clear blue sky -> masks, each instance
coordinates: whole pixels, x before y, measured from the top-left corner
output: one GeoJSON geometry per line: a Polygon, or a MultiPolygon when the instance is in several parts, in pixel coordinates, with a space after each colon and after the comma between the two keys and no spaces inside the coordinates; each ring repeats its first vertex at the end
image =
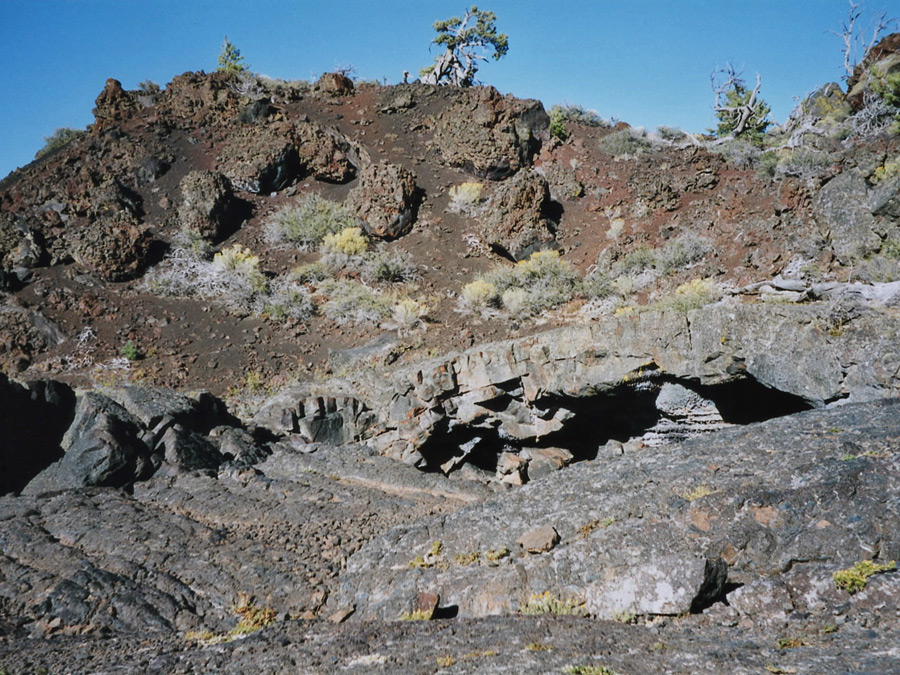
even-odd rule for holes
{"type": "MultiPolygon", "coordinates": [[[[4,52],[0,75],[0,177],[31,160],[46,136],[61,126],[83,128],[92,122],[92,104],[109,76],[120,80],[128,90],[147,78],[163,85],[176,75],[189,70],[213,70],[225,34],[240,49],[252,71],[285,79],[312,79],[337,67],[353,65],[359,78],[398,82],[404,69],[415,73],[438,52],[429,49],[434,21],[462,13],[467,3],[456,0],[0,0],[0,43],[4,52]]],[[[763,77],[761,96],[771,104],[775,118],[782,122],[795,104],[794,99],[842,76],[842,42],[829,29],[839,30],[849,11],[845,0],[484,0],[479,7],[496,12],[498,29],[510,36],[508,56],[484,66],[478,76],[504,93],[541,99],[547,107],[555,103],[577,103],[608,117],[652,129],[664,124],[699,132],[714,124],[709,76],[714,67],[730,60],[752,81],[758,71],[763,77]]],[[[900,16],[896,0],[861,0],[866,10],[860,25],[868,28],[871,17],[883,11],[900,16]]]]}

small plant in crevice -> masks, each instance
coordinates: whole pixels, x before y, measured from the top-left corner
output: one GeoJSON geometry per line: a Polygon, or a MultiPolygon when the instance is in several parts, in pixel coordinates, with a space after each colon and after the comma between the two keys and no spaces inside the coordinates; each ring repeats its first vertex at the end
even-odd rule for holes
{"type": "Polygon", "coordinates": [[[410,567],[422,569],[426,569],[438,566],[442,563],[443,543],[440,541],[433,541],[429,551],[423,555],[416,556],[409,564],[410,567]]]}
{"type": "Polygon", "coordinates": [[[584,607],[584,602],[576,599],[561,599],[553,595],[548,590],[540,594],[532,595],[519,609],[519,613],[526,615],[540,615],[544,614],[586,616],[587,612],[584,607]]]}
{"type": "Polygon", "coordinates": [[[246,635],[260,630],[274,623],[276,616],[276,612],[270,607],[259,607],[245,594],[241,594],[239,604],[234,607],[235,614],[240,617],[238,624],[230,633],[235,636],[246,635]]]}
{"type": "Polygon", "coordinates": [[[569,675],[618,675],[615,671],[604,666],[596,665],[574,665],[566,668],[563,672],[569,675]]]}
{"type": "Polygon", "coordinates": [[[432,620],[433,612],[424,610],[416,610],[403,613],[400,617],[400,621],[427,621],[432,620]]]}
{"type": "Polygon", "coordinates": [[[874,575],[894,571],[896,570],[896,561],[891,561],[884,563],[876,563],[871,560],[864,560],[847,569],[839,570],[833,573],[832,578],[836,587],[847,591],[851,595],[862,590],[866,587],[869,578],[874,575]]]}
{"type": "Polygon", "coordinates": [[[679,497],[689,502],[692,502],[707,496],[716,494],[720,491],[712,488],[705,483],[701,483],[701,484],[689,490],[682,491],[677,493],[679,497]]]}

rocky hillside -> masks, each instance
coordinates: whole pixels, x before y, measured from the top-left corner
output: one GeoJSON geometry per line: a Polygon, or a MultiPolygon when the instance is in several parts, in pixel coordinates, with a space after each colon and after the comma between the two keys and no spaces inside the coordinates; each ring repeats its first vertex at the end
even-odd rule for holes
{"type": "Polygon", "coordinates": [[[553,110],[485,88],[357,84],[334,72],[311,84],[224,73],[185,73],[167,85],[128,92],[111,79],[97,98],[94,122],[0,184],[0,672],[736,672],[889,672],[900,657],[900,539],[900,137],[890,129],[897,110],[877,98],[878,74],[896,68],[898,36],[890,36],[864,61],[847,94],[832,84],[809,96],[761,148],[744,141],[702,139],[665,127],[652,134],[574,107],[553,110]]]}

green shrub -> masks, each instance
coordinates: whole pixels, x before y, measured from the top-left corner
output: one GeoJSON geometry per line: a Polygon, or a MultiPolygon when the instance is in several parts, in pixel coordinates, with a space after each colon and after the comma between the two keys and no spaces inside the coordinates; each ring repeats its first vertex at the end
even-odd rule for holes
{"type": "Polygon", "coordinates": [[[86,131],[65,127],[56,129],[53,134],[44,138],[45,144],[35,155],[35,160],[47,154],[64,146],[75,140],[84,136],[86,131]]]}
{"type": "Polygon", "coordinates": [[[690,233],[683,233],[657,251],[654,263],[655,268],[662,274],[672,274],[702,260],[706,255],[712,251],[712,244],[706,239],[690,233]]]}
{"type": "Polygon", "coordinates": [[[368,248],[368,240],[359,227],[351,227],[345,229],[338,233],[329,234],[324,237],[320,249],[324,254],[338,254],[346,256],[358,256],[363,254],[368,248]]]}
{"type": "Polygon", "coordinates": [[[295,267],[289,274],[290,278],[299,283],[304,284],[315,284],[333,276],[331,269],[326,265],[320,261],[316,261],[295,267]]]}
{"type": "Polygon", "coordinates": [[[318,292],[326,299],[320,308],[324,315],[340,324],[351,323],[379,323],[389,318],[391,314],[393,304],[390,299],[380,294],[374,290],[358,282],[344,279],[330,279],[325,281],[319,286],[318,292]]]}
{"type": "Polygon", "coordinates": [[[497,288],[491,283],[480,278],[463,287],[460,297],[460,308],[465,311],[473,311],[483,313],[498,306],[500,301],[500,295],[497,288]]]}
{"type": "Polygon", "coordinates": [[[211,262],[204,251],[177,244],[164,261],[145,275],[142,285],[143,289],[156,295],[167,296],[195,297],[211,300],[237,313],[251,313],[259,306],[260,296],[267,292],[268,281],[259,268],[259,259],[248,250],[238,245],[217,253],[211,262]]]}
{"type": "Polygon", "coordinates": [[[385,326],[396,329],[400,335],[405,335],[417,328],[424,326],[423,322],[428,312],[428,308],[426,304],[417,301],[410,298],[402,298],[395,303],[391,309],[391,316],[390,320],[385,326]]]}
{"type": "Polygon", "coordinates": [[[614,288],[609,276],[596,269],[588,274],[581,282],[581,292],[584,297],[589,300],[601,300],[609,296],[614,292],[614,288]]]}
{"type": "Polygon", "coordinates": [[[650,144],[644,136],[639,132],[629,129],[622,129],[624,130],[615,131],[601,138],[598,142],[598,149],[602,152],[615,158],[619,158],[631,156],[639,154],[649,148],[650,144]]]}
{"type": "Polygon", "coordinates": [[[503,303],[504,307],[512,313],[521,316],[538,313],[566,303],[574,297],[579,289],[580,281],[576,270],[555,251],[541,251],[532,254],[528,259],[520,261],[514,266],[497,268],[485,275],[484,280],[495,288],[501,299],[506,298],[513,303],[515,310],[503,303]],[[506,294],[511,289],[518,290],[513,294],[506,294]]]}
{"type": "Polygon", "coordinates": [[[130,361],[136,361],[142,359],[142,353],[133,341],[129,340],[124,344],[120,350],[120,355],[130,361]]]}
{"type": "Polygon", "coordinates": [[[354,215],[344,206],[321,197],[315,194],[308,194],[297,200],[295,204],[287,205],[273,215],[264,227],[266,240],[271,243],[288,243],[303,251],[317,248],[327,235],[338,233],[348,228],[360,226],[360,219],[354,215]]]}
{"type": "Polygon", "coordinates": [[[710,151],[720,155],[730,164],[739,168],[749,168],[753,166],[760,156],[760,150],[756,145],[745,139],[725,139],[717,144],[709,146],[710,151]]]}
{"type": "Polygon", "coordinates": [[[549,130],[552,137],[556,137],[563,141],[567,139],[569,134],[566,129],[564,114],[562,107],[558,105],[554,105],[551,109],[549,116],[550,118],[550,123],[549,130]]]}
{"type": "Polygon", "coordinates": [[[599,116],[596,111],[586,109],[578,105],[561,105],[557,104],[552,107],[550,112],[551,124],[551,134],[554,116],[561,123],[569,123],[592,127],[606,127],[610,126],[608,122],[599,116]]]}
{"type": "Polygon", "coordinates": [[[310,318],[315,312],[315,306],[310,292],[303,283],[292,273],[279,277],[271,283],[269,293],[260,299],[258,312],[274,319],[290,318],[301,321],[310,318]]]}
{"type": "Polygon", "coordinates": [[[414,263],[410,254],[401,251],[378,248],[366,255],[362,264],[362,273],[364,280],[370,283],[399,283],[413,281],[419,278],[419,271],[414,263]]]}
{"type": "Polygon", "coordinates": [[[682,141],[687,138],[687,133],[677,127],[664,126],[660,126],[657,130],[659,137],[666,141],[675,142],[682,141]]]}
{"type": "Polygon", "coordinates": [[[720,296],[714,283],[706,279],[694,279],[677,287],[673,294],[658,303],[663,307],[668,307],[684,313],[700,308],[717,300],[720,296]]]}
{"type": "Polygon", "coordinates": [[[626,275],[636,275],[646,270],[655,268],[657,258],[655,250],[645,245],[639,245],[620,258],[612,267],[612,272],[614,277],[626,275]]]}

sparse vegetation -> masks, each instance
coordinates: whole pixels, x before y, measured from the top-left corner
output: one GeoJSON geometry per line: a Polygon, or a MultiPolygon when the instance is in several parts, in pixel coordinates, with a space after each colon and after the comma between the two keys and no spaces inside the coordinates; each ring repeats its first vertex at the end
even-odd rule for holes
{"type": "Polygon", "coordinates": [[[85,131],[67,127],[56,129],[53,134],[44,138],[45,144],[35,155],[35,159],[38,159],[53,151],[58,149],[85,135],[85,131]]]}
{"type": "Polygon", "coordinates": [[[598,149],[602,152],[616,159],[623,159],[637,155],[645,151],[650,148],[650,144],[643,133],[629,128],[611,132],[601,138],[598,142],[598,149]]]}
{"type": "Polygon", "coordinates": [[[862,590],[866,587],[869,578],[873,575],[897,570],[895,561],[891,561],[884,563],[876,563],[871,560],[865,560],[855,564],[851,568],[835,571],[832,576],[835,586],[846,591],[852,595],[862,590]]]}
{"type": "Polygon", "coordinates": [[[465,182],[461,184],[450,188],[449,193],[450,199],[448,207],[451,212],[471,216],[475,215],[482,198],[483,184],[476,182],[465,182]]]}

